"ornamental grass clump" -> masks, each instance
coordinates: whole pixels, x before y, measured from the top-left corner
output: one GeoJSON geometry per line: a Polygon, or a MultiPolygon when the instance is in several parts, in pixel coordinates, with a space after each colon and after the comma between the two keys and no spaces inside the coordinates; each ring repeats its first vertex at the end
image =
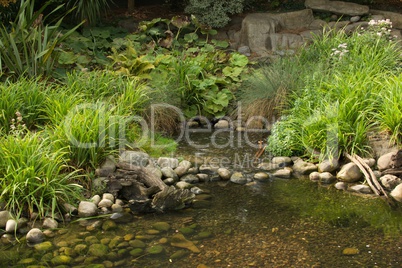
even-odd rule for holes
{"type": "MultiPolygon", "coordinates": [[[[349,35],[342,31],[325,31],[322,37],[316,37],[310,46],[305,48],[297,57],[302,66],[309,66],[308,71],[303,73],[304,87],[293,89],[289,95],[290,107],[284,114],[286,115],[279,124],[287,127],[285,139],[277,130],[283,128],[274,128],[271,136],[268,141],[268,150],[275,155],[280,152],[274,143],[280,140],[288,140],[290,145],[299,144],[303,147],[302,151],[289,146],[281,150],[289,155],[300,154],[316,158],[338,158],[344,151],[353,154],[367,155],[371,154],[367,134],[380,126],[396,133],[400,133],[400,128],[396,123],[401,117],[401,111],[397,105],[396,88],[401,85],[394,78],[399,73],[402,59],[399,49],[394,41],[389,39],[388,35],[378,34],[378,28],[372,28],[373,23],[363,31],[359,30],[349,35]],[[394,81],[389,84],[384,81],[394,81]],[[387,118],[389,123],[385,123],[387,118]]],[[[390,32],[381,28],[383,32],[390,32]]],[[[395,139],[401,134],[396,134],[395,139]]]]}
{"type": "Polygon", "coordinates": [[[65,202],[73,204],[80,198],[81,188],[82,187],[73,182],[79,179],[78,171],[67,165],[66,154],[63,149],[56,150],[52,147],[51,140],[40,132],[32,132],[28,131],[23,123],[21,114],[17,113],[11,127],[11,134],[0,138],[0,200],[6,204],[6,209],[14,213],[17,217],[24,216],[30,216],[34,211],[41,217],[49,216],[54,217],[57,212],[62,212],[62,206],[65,202]]]}

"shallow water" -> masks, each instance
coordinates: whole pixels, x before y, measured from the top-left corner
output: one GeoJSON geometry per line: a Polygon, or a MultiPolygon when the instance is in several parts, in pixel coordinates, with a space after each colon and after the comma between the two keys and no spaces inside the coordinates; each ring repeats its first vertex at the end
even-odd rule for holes
{"type": "MultiPolygon", "coordinates": [[[[27,247],[23,241],[14,247],[4,246],[0,252],[0,267],[29,267],[29,265],[42,265],[46,267],[56,267],[52,261],[55,255],[71,255],[70,262],[65,267],[90,267],[95,264],[101,264],[105,267],[262,267],[402,267],[402,240],[400,234],[402,219],[400,211],[391,209],[381,199],[363,198],[329,188],[325,188],[307,180],[283,180],[275,179],[264,183],[260,182],[248,186],[236,185],[226,182],[210,182],[197,185],[201,188],[209,191],[211,199],[196,203],[195,207],[163,214],[134,215],[129,217],[127,223],[118,223],[114,230],[103,231],[99,226],[90,231],[86,226],[100,220],[72,223],[67,227],[68,232],[47,240],[52,242],[52,248],[43,252],[27,247]],[[172,246],[164,238],[171,239],[176,233],[183,233],[186,238],[194,243],[200,252],[195,253],[172,246]],[[147,248],[157,245],[163,246],[163,252],[155,255],[146,252],[133,256],[133,246],[129,242],[136,237],[142,239],[147,248]],[[108,246],[107,254],[97,257],[92,256],[87,248],[94,243],[104,244],[108,246]],[[167,222],[171,227],[166,231],[151,235],[152,225],[157,222],[167,222]],[[348,247],[359,252],[354,255],[345,255],[341,252],[348,247]],[[181,250],[185,255],[177,259],[172,258],[172,254],[181,250]],[[88,247],[80,251],[74,249],[78,243],[88,247]],[[24,259],[30,264],[16,264],[24,259]]],[[[208,148],[201,150],[181,143],[178,150],[184,155],[202,153],[204,157],[227,157],[231,159],[230,153],[249,153],[252,157],[257,148],[244,147],[240,148],[208,148]]],[[[193,137],[200,144],[208,140],[203,133],[199,138],[193,137]]],[[[256,141],[261,138],[257,134],[256,141]]]]}

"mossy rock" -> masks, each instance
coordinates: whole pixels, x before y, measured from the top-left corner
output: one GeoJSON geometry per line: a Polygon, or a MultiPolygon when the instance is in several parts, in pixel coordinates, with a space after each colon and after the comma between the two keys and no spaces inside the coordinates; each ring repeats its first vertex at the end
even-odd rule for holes
{"type": "Polygon", "coordinates": [[[152,228],[153,228],[159,231],[165,231],[165,232],[169,230],[171,227],[169,223],[165,222],[157,222],[153,224],[152,223],[152,228]]]}
{"type": "Polygon", "coordinates": [[[201,231],[203,232],[199,232],[195,237],[197,239],[204,239],[208,238],[212,236],[212,233],[209,231],[201,231]]]}
{"type": "Polygon", "coordinates": [[[179,250],[177,251],[170,256],[170,259],[175,260],[176,260],[180,259],[188,255],[189,251],[185,250],[179,250]]]}
{"type": "Polygon", "coordinates": [[[136,248],[132,250],[128,253],[133,257],[137,257],[142,255],[144,251],[142,248],[136,248]]]}
{"type": "Polygon", "coordinates": [[[179,228],[179,232],[181,232],[182,234],[186,234],[185,235],[194,233],[194,229],[189,227],[181,227],[183,228],[179,228]]]}
{"type": "Polygon", "coordinates": [[[146,252],[152,255],[154,255],[161,254],[163,251],[164,253],[164,247],[160,245],[156,245],[154,246],[153,246],[149,248],[147,248],[146,252]]]}
{"type": "Polygon", "coordinates": [[[36,259],[34,258],[25,258],[27,259],[23,259],[18,262],[18,264],[23,265],[28,265],[36,262],[36,259]]]}
{"type": "Polygon", "coordinates": [[[109,248],[114,248],[118,246],[123,240],[124,239],[120,236],[117,236],[115,237],[111,240],[109,244],[109,248]]]}
{"type": "Polygon", "coordinates": [[[147,234],[152,235],[156,235],[160,233],[160,231],[155,229],[150,229],[145,231],[146,233],[147,234]]]}
{"type": "Polygon", "coordinates": [[[145,248],[146,246],[146,245],[143,241],[136,239],[135,240],[129,241],[129,245],[134,248],[145,248]]]}
{"type": "Polygon", "coordinates": [[[89,236],[85,238],[85,242],[89,244],[98,244],[99,242],[98,238],[94,236],[89,236]]]}
{"type": "Polygon", "coordinates": [[[108,246],[101,244],[94,244],[89,246],[88,254],[93,256],[100,257],[101,257],[107,254],[109,249],[108,246]]]}
{"type": "Polygon", "coordinates": [[[87,268],[105,268],[105,265],[103,264],[90,264],[85,266],[87,268]]]}
{"type": "Polygon", "coordinates": [[[47,251],[52,249],[53,248],[53,244],[49,241],[47,241],[34,245],[34,248],[38,251],[47,251]]]}
{"type": "Polygon", "coordinates": [[[84,244],[79,244],[75,246],[74,249],[76,252],[80,254],[80,255],[85,254],[86,249],[87,251],[88,246],[84,244]]]}
{"type": "Polygon", "coordinates": [[[114,221],[110,220],[106,220],[102,225],[102,230],[105,231],[113,230],[117,228],[117,224],[114,221]]]}
{"type": "Polygon", "coordinates": [[[58,255],[60,256],[55,256],[51,261],[52,264],[55,265],[68,265],[72,262],[72,258],[70,256],[64,255],[58,255]]]}

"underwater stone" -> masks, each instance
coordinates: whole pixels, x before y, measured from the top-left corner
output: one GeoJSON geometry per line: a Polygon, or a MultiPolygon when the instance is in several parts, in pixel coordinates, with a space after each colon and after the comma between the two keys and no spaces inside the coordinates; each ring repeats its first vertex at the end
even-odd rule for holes
{"type": "Polygon", "coordinates": [[[160,245],[157,245],[153,246],[149,248],[145,251],[148,251],[146,252],[152,255],[154,255],[162,253],[164,251],[164,247],[160,245]]]}
{"type": "Polygon", "coordinates": [[[60,256],[55,256],[51,261],[52,264],[55,265],[67,265],[71,263],[72,259],[71,257],[64,255],[58,255],[60,256]]]}
{"type": "Polygon", "coordinates": [[[117,226],[115,222],[111,220],[106,220],[102,225],[102,230],[107,231],[115,229],[117,226]]]}
{"type": "Polygon", "coordinates": [[[247,178],[245,178],[241,172],[235,172],[235,174],[234,172],[230,178],[230,181],[237,184],[246,184],[247,182],[247,178]]]}
{"type": "Polygon", "coordinates": [[[93,244],[89,246],[88,254],[90,255],[98,257],[101,257],[107,254],[109,249],[108,246],[101,244],[93,244]]]}
{"type": "Polygon", "coordinates": [[[135,257],[137,257],[143,254],[143,249],[141,248],[136,248],[132,250],[128,253],[132,256],[135,257]]]}
{"type": "Polygon", "coordinates": [[[189,250],[195,253],[200,253],[200,250],[196,247],[194,243],[186,239],[183,234],[179,233],[175,234],[171,237],[171,245],[175,247],[184,248],[189,250]]]}
{"type": "Polygon", "coordinates": [[[47,241],[34,245],[34,248],[38,251],[47,251],[53,248],[53,244],[49,241],[47,241]]]}
{"type": "Polygon", "coordinates": [[[184,250],[179,250],[177,251],[171,255],[170,256],[169,258],[173,260],[181,259],[182,258],[188,255],[188,251],[184,250]]]}
{"type": "Polygon", "coordinates": [[[156,230],[163,231],[167,231],[171,228],[169,223],[165,222],[157,222],[153,224],[152,223],[152,227],[156,229],[156,230]]]}
{"type": "Polygon", "coordinates": [[[146,246],[146,244],[142,241],[138,239],[133,240],[129,241],[129,245],[134,248],[145,248],[146,246]]]}

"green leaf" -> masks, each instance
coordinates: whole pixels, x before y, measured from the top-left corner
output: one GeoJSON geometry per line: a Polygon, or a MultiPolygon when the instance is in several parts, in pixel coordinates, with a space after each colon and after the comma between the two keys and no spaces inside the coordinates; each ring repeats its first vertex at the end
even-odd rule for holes
{"type": "Polygon", "coordinates": [[[67,51],[62,51],[59,56],[58,61],[59,64],[66,65],[73,64],[75,63],[77,58],[74,53],[70,51],[66,52],[67,51]]]}
{"type": "Polygon", "coordinates": [[[191,43],[197,40],[198,40],[198,35],[195,33],[189,33],[184,35],[184,40],[189,43],[191,43]]]}
{"type": "Polygon", "coordinates": [[[229,47],[229,43],[227,41],[223,40],[214,40],[216,39],[210,41],[217,47],[221,48],[225,48],[229,47]]]}
{"type": "Polygon", "coordinates": [[[234,55],[233,53],[230,59],[230,62],[234,65],[239,67],[243,67],[247,65],[249,61],[248,62],[248,58],[244,55],[236,53],[234,55]]]}

